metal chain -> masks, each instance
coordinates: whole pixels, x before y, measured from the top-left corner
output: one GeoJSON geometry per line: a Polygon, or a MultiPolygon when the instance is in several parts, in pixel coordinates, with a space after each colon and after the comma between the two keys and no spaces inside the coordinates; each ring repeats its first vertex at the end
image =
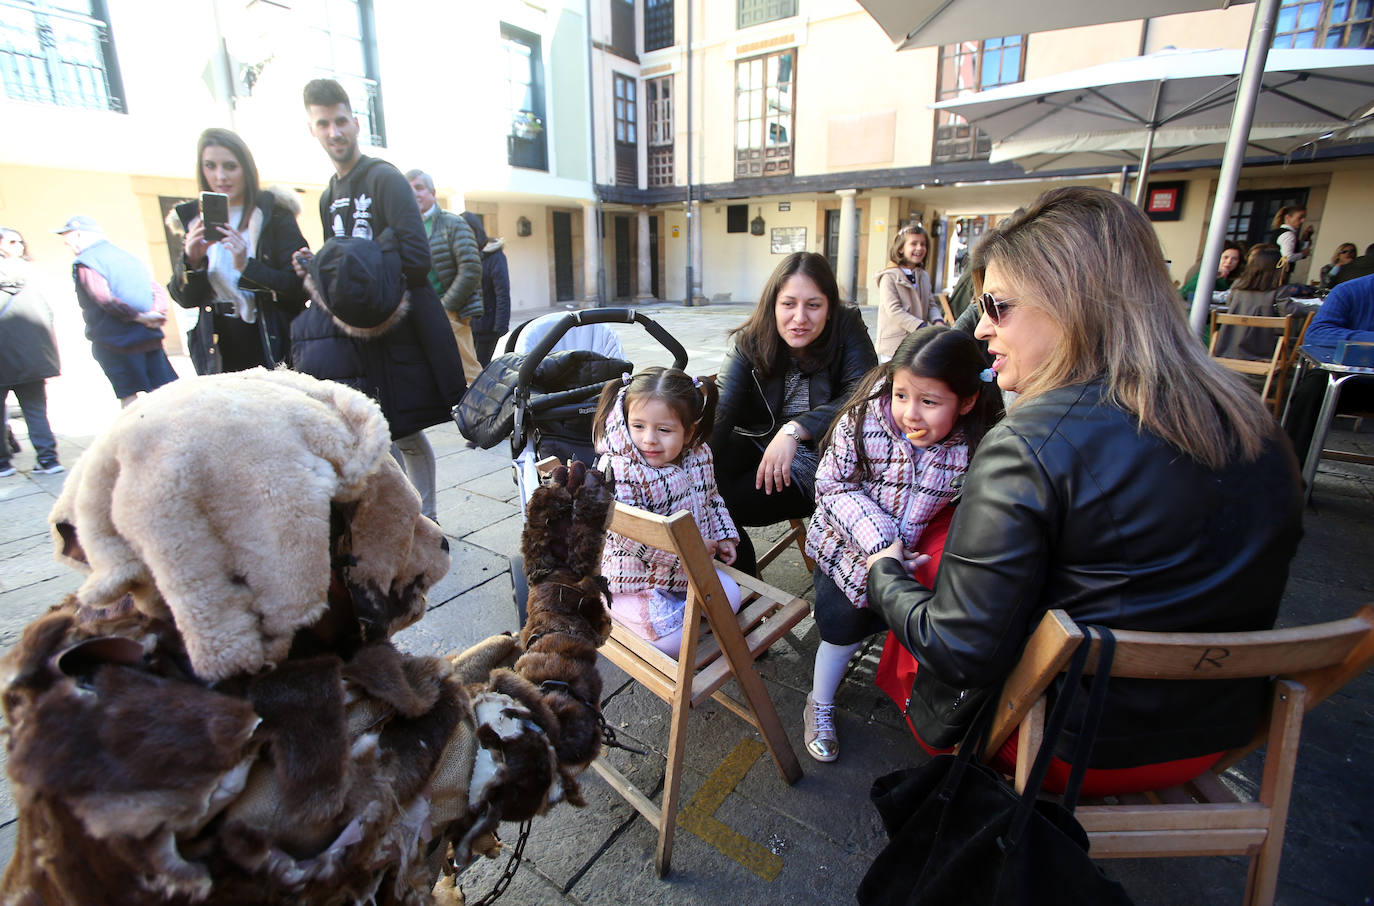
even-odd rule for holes
{"type": "Polygon", "coordinates": [[[491,890],[481,899],[471,906],[489,906],[497,900],[510,885],[518,869],[523,852],[527,842],[531,827],[531,820],[527,819],[520,824],[518,839],[499,878],[495,882],[491,890]]]}

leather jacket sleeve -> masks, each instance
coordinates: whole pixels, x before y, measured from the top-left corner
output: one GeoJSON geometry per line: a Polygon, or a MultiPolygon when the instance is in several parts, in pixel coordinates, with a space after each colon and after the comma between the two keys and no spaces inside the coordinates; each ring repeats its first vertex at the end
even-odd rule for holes
{"type": "Polygon", "coordinates": [[[292,254],[307,244],[291,211],[272,202],[266,212],[267,216],[255,253],[245,265],[240,286],[246,289],[269,290],[275,293],[276,305],[289,321],[304,309],[306,296],[302,280],[296,275],[291,263],[292,254]]]}
{"type": "Polygon", "coordinates": [[[1015,663],[1033,620],[1038,618],[1048,566],[1048,540],[1058,531],[1059,503],[1048,476],[1024,438],[1000,425],[986,436],[966,477],[963,494],[946,542],[935,589],[927,589],[905,574],[897,560],[885,557],[870,569],[867,588],[868,606],[875,609],[910,652],[946,684],[983,689],[1001,682],[1015,663]]]}
{"type": "Polygon", "coordinates": [[[738,344],[732,341],[727,351],[717,378],[719,394],[711,442],[718,444],[727,441],[734,429],[747,414],[742,411],[746,400],[753,393],[752,364],[739,348],[738,344]]]}

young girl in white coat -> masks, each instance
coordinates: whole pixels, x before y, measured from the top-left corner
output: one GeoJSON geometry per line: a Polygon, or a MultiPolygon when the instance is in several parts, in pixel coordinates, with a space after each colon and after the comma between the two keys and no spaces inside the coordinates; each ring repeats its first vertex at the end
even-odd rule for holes
{"type": "MultiPolygon", "coordinates": [[[[739,535],[716,485],[712,454],[707,442],[714,422],[717,394],[714,381],[692,377],[675,368],[654,367],[608,383],[601,396],[593,426],[599,468],[614,479],[616,500],[664,516],[685,509],[692,513],[709,551],[726,565],[734,562],[739,535]]],[[[675,659],[680,651],[688,580],[678,556],[608,532],[601,567],[612,594],[611,617],[675,659]]],[[[733,578],[717,571],[733,611],[740,610],[740,591],[733,578]]]]}
{"type": "Polygon", "coordinates": [[[871,371],[829,430],[817,472],[816,507],[807,535],[807,551],[816,560],[814,615],[821,637],[804,714],[804,739],[809,755],[826,763],[838,758],[839,745],[833,717],[834,698],[849,661],[867,636],[886,628],[881,619],[866,607],[867,558],[898,540],[912,550],[926,526],[956,495],[976,444],[1001,414],[1002,406],[994,375],[973,336],[944,327],[926,327],[911,334],[899,344],[891,360],[871,371]]]}
{"type": "Polygon", "coordinates": [[[943,323],[942,312],[933,291],[931,278],[925,267],[929,246],[929,237],[919,224],[910,224],[900,229],[893,238],[889,250],[891,265],[877,274],[878,296],[877,339],[875,346],[880,361],[885,361],[893,355],[897,346],[908,334],[928,324],[943,323]]]}

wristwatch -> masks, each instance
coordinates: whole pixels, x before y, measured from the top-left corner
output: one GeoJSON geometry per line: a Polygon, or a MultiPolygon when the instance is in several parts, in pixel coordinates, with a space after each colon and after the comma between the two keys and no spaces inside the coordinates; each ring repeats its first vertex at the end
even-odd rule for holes
{"type": "Polygon", "coordinates": [[[796,443],[800,444],[802,440],[797,424],[789,421],[782,426],[781,433],[786,435],[793,439],[796,443]]]}

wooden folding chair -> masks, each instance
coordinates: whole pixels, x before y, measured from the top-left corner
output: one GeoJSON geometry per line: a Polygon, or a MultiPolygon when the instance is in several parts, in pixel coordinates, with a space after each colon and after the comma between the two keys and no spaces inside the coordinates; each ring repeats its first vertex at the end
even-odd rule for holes
{"type": "Polygon", "coordinates": [[[1211,336],[1209,354],[1225,367],[1239,373],[1265,376],[1260,398],[1267,404],[1272,406],[1275,416],[1278,416],[1282,402],[1281,396],[1276,395],[1271,404],[1268,394],[1288,355],[1292,328],[1293,316],[1252,316],[1213,312],[1211,318],[1211,336]],[[1226,357],[1215,355],[1219,339],[1219,327],[1223,326],[1273,329],[1279,331],[1272,356],[1267,360],[1254,360],[1226,357]]]}
{"type": "Polygon", "coordinates": [[[1280,364],[1276,382],[1275,400],[1276,414],[1281,412],[1281,407],[1286,400],[1286,392],[1287,383],[1295,368],[1298,356],[1298,351],[1305,341],[1305,335],[1315,316],[1315,312],[1307,312],[1295,315],[1301,322],[1301,326],[1297,333],[1296,339],[1289,343],[1285,358],[1280,364]]]}
{"type": "MultiPolygon", "coordinates": [[[[591,767],[659,831],[655,862],[659,876],[668,874],[679,802],[689,712],[711,697],[759,731],[781,774],[790,785],[802,777],[802,769],[754,662],[810,612],[807,602],[712,559],[693,517],[684,510],[665,517],[617,502],[609,529],[630,539],[679,556],[689,582],[680,653],[676,661],[614,621],[610,636],[599,652],[672,708],[662,802],[657,805],[602,756],[591,767]],[[732,612],[716,568],[722,569],[739,584],[742,604],[738,615],[732,612]],[[734,678],[744,697],[743,703],[722,692],[723,685],[734,678]]],[[[551,456],[536,464],[545,473],[559,463],[551,456]]]]}
{"type": "MultiPolygon", "coordinates": [[[[1212,855],[1248,855],[1250,863],[1245,900],[1246,906],[1264,906],[1273,902],[1304,713],[1374,664],[1374,607],[1365,606],[1348,619],[1296,628],[1256,632],[1191,634],[1116,631],[1117,647],[1110,674],[1115,677],[1202,681],[1260,677],[1271,678],[1272,699],[1269,717],[1250,744],[1226,754],[1212,770],[1182,786],[1135,795],[1113,797],[1114,803],[1083,802],[1074,814],[1088,833],[1092,858],[1126,858],[1212,855]],[[1260,746],[1267,745],[1258,801],[1240,799],[1217,775],[1260,746]]],[[[1083,636],[1064,611],[1050,611],[1034,633],[1004,687],[998,712],[983,756],[995,754],[1012,731],[1019,728],[1016,786],[1021,790],[1040,743],[1046,708],[1044,694],[1083,636]]],[[[1097,655],[1095,639],[1085,672],[1093,672],[1097,655]]]]}
{"type": "Polygon", "coordinates": [[[938,293],[937,297],[942,313],[947,325],[953,326],[956,319],[949,300],[949,295],[946,293],[938,293]]]}
{"type": "Polygon", "coordinates": [[[783,553],[789,545],[795,543],[800,553],[808,572],[815,570],[814,560],[807,554],[805,545],[807,529],[807,525],[804,519],[794,518],[789,521],[789,528],[781,537],[772,544],[766,552],[756,558],[757,569],[761,572],[765,567],[783,553]]]}

